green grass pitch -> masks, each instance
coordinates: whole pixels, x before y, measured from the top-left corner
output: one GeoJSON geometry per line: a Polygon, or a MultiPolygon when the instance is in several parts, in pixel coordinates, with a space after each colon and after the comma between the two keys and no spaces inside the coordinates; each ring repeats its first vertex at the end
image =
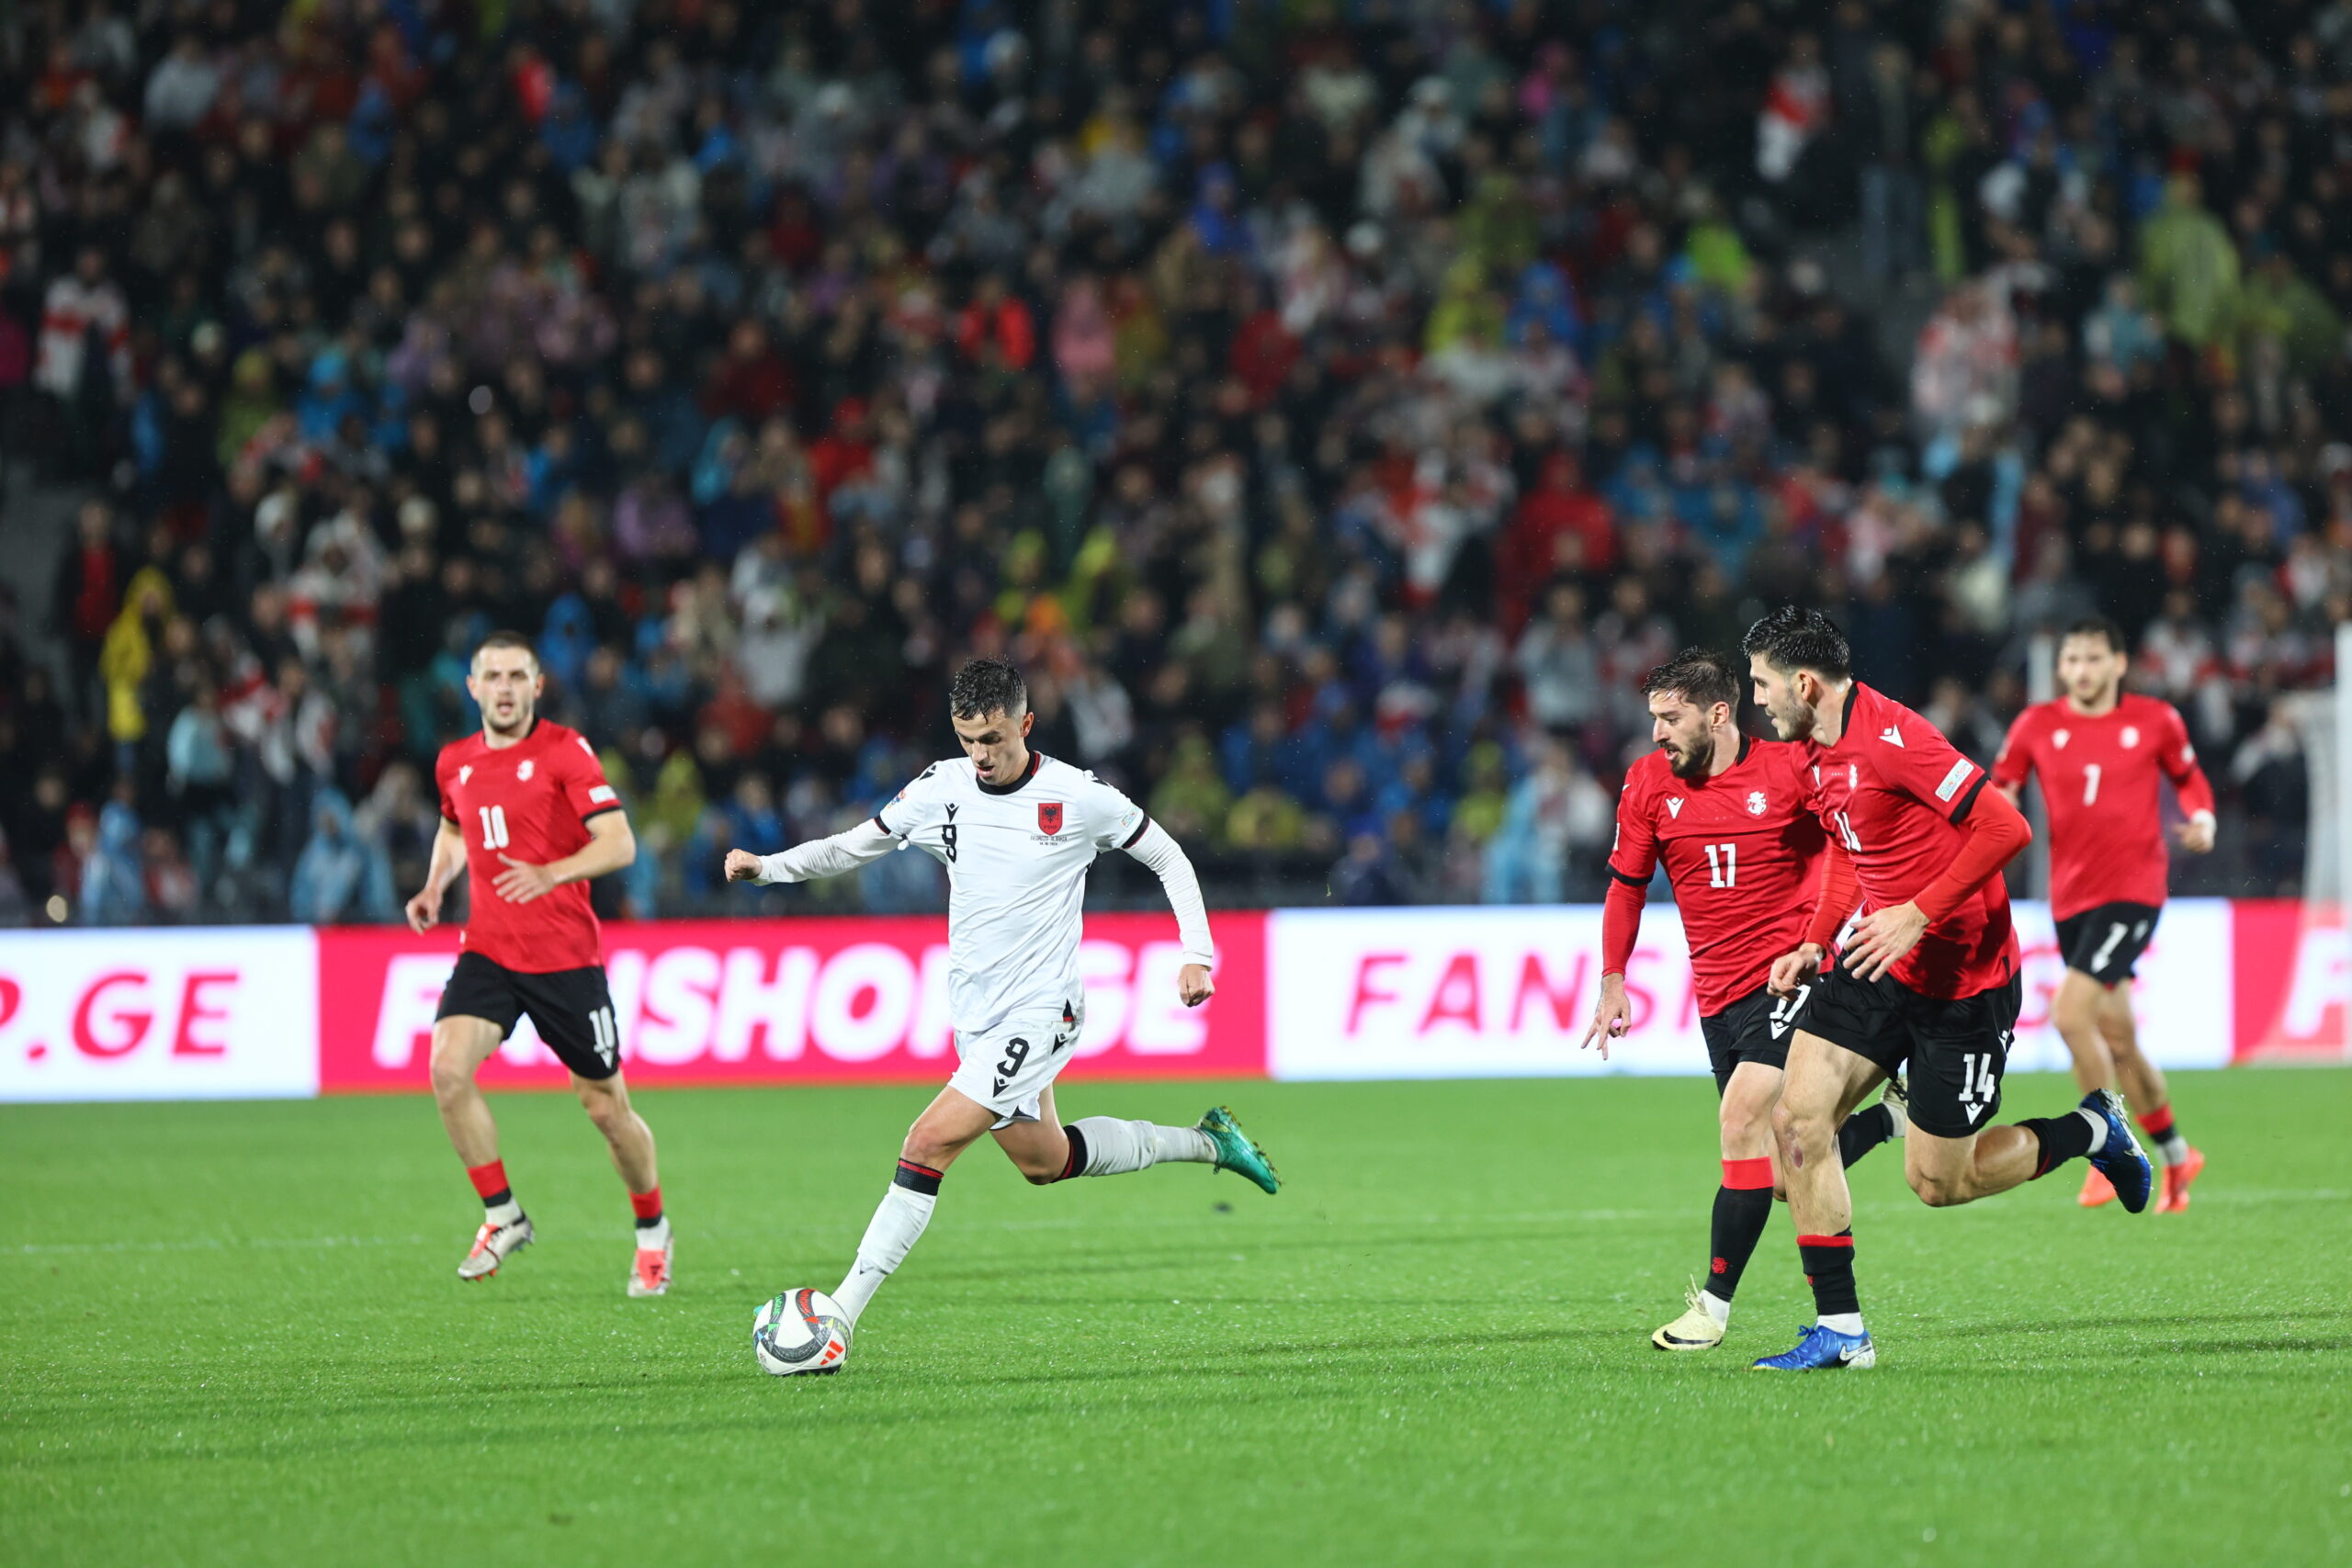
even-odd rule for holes
{"type": "MultiPolygon", "coordinates": [[[[1859,1271],[1882,1365],[1871,1373],[1774,1380],[1745,1370],[1811,1316],[1784,1214],[1774,1218],[1723,1351],[1672,1359],[1645,1343],[1702,1258],[1715,1158],[1705,1081],[1068,1087],[1062,1111],[1186,1120],[1227,1099],[1285,1172],[1278,1199],[1191,1166],[1032,1190],[985,1146],[952,1172],[929,1235],[870,1311],[844,1376],[775,1381],[757,1372],[747,1343],[753,1309],[777,1288],[837,1280],[925,1089],[645,1093],[679,1236],[678,1283],[664,1301],[624,1299],[628,1212],[594,1134],[567,1096],[500,1099],[507,1162],[541,1238],[487,1284],[453,1277],[479,1211],[424,1099],[0,1111],[0,1563],[41,1565],[814,1562],[831,1564],[1758,1563],[2292,1564],[2352,1562],[2352,1072],[2182,1075],[2181,1122],[2213,1159],[2189,1214],[2077,1211],[2077,1172],[1958,1212],[1918,1206],[1887,1150],[1857,1170],[1859,1271]]],[[[2013,1081],[2009,1116],[2072,1100],[2056,1078],[2013,1081]]]]}

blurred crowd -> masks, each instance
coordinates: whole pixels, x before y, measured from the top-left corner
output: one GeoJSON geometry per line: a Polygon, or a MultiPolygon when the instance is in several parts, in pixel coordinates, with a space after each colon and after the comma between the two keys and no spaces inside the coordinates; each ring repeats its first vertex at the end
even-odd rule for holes
{"type": "MultiPolygon", "coordinates": [[[[946,749],[944,676],[969,651],[1011,652],[1031,676],[1041,746],[1116,779],[1193,848],[1217,898],[1523,901],[1596,895],[1621,770],[1648,742],[1638,675],[1685,642],[1730,647],[1762,606],[1797,598],[1841,617],[1864,674],[1986,756],[2022,700],[2030,637],[2096,607],[2127,627],[2139,684],[2182,705],[2229,800],[2238,891],[2290,891],[2302,865],[2303,761],[2280,694],[2326,680],[2351,587],[2352,4],[1940,0],[837,0],[771,8],[722,0],[53,0],[0,12],[0,460],[92,488],[43,603],[0,640],[0,918],[388,919],[423,874],[435,749],[472,727],[465,655],[493,626],[537,637],[553,713],[602,748],[644,850],[599,902],[642,915],[716,908],[718,851],[831,831],[946,749]]],[[[936,902],[929,863],[899,856],[852,886],[792,896],[885,910],[936,902]]]]}

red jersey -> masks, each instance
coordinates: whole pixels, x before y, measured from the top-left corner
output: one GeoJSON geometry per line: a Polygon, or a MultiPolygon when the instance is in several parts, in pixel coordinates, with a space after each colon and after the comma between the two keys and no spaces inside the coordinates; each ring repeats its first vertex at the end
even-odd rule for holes
{"type": "Polygon", "coordinates": [[[1766,984],[1773,962],[1800,945],[1818,893],[1824,832],[1806,804],[1810,791],[1799,747],[1743,737],[1739,759],[1721,774],[1693,782],[1676,777],[1664,752],[1651,751],[1629,768],[1620,799],[1616,840],[1609,863],[1613,874],[1636,887],[1645,886],[1662,858],[1681,914],[1702,1014],[1713,1016],[1766,984]]]}
{"type": "Polygon", "coordinates": [[[577,730],[541,718],[519,741],[493,750],[481,732],[442,749],[435,764],[441,814],[465,839],[469,879],[469,915],[460,945],[506,968],[525,973],[546,973],[601,964],[600,935],[585,881],[569,883],[526,905],[510,904],[495,892],[495,880],[506,868],[502,855],[525,863],[546,864],[568,857],[590,842],[586,819],[621,807],[592,747],[577,730]]]}
{"type": "Polygon", "coordinates": [[[2029,707],[2017,717],[1991,770],[1995,784],[2021,787],[2030,774],[2038,773],[2050,823],[2052,917],[2062,919],[2109,902],[2161,906],[2167,893],[2168,854],[2161,823],[2160,776],[2173,782],[2185,812],[2212,811],[2214,800],[2180,715],[2170,704],[2147,696],[2125,693],[2107,715],[2085,716],[2062,699],[2029,707]]]}
{"type": "MultiPolygon", "coordinates": [[[[1857,682],[1847,699],[1843,732],[1834,747],[1805,741],[1812,808],[1852,861],[1866,911],[1911,902],[1951,867],[1964,834],[1955,824],[1967,816],[1988,775],[1918,714],[1857,682]]],[[[1968,997],[2008,981],[2020,966],[2006,885],[1997,874],[1942,919],[1931,922],[1916,947],[1887,971],[1900,983],[1920,995],[1949,999],[1968,997]]]]}

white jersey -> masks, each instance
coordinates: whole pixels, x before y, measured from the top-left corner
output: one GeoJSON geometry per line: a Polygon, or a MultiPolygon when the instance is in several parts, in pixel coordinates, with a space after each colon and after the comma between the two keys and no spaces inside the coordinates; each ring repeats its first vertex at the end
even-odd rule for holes
{"type": "Polygon", "coordinates": [[[1033,751],[1031,768],[1022,779],[1002,787],[980,783],[968,758],[939,761],[907,785],[874,819],[884,832],[938,859],[949,872],[949,1001],[951,1021],[959,1036],[984,1035],[1011,1017],[1083,1009],[1078,962],[1086,872],[1102,851],[1134,846],[1151,826],[1144,810],[1091,773],[1033,751]]]}

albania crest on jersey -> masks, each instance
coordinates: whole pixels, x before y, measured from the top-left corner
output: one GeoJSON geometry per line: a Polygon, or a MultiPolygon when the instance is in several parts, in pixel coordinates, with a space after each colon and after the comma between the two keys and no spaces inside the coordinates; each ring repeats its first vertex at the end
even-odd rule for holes
{"type": "Polygon", "coordinates": [[[1759,789],[1749,793],[1747,801],[1747,807],[1751,815],[1761,816],[1766,812],[1768,803],[1766,794],[1759,789]]]}
{"type": "Polygon", "coordinates": [[[1061,802],[1040,802],[1037,806],[1037,818],[1039,829],[1046,835],[1057,834],[1062,828],[1064,807],[1061,802]]]}
{"type": "Polygon", "coordinates": [[[518,781],[526,782],[532,777],[534,770],[533,761],[526,760],[519,764],[516,771],[516,777],[518,781]]]}

